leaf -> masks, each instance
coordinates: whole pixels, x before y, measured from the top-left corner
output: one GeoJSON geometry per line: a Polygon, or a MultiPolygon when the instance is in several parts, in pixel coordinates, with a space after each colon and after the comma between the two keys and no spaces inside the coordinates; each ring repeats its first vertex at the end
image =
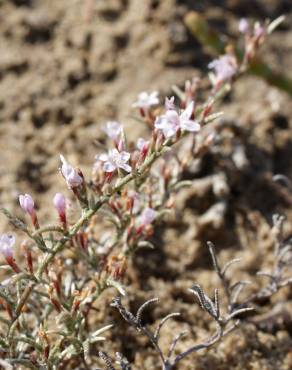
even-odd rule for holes
{"type": "Polygon", "coordinates": [[[154,245],[151,242],[147,241],[139,241],[137,245],[137,249],[144,248],[155,249],[154,245]]]}
{"type": "Polygon", "coordinates": [[[91,339],[92,339],[97,336],[113,327],[113,324],[111,324],[106,326],[105,326],[97,330],[91,334],[91,339]]]}
{"type": "Polygon", "coordinates": [[[178,96],[180,100],[184,101],[185,99],[185,94],[178,86],[174,85],[172,87],[173,92],[178,96]]]}
{"type": "Polygon", "coordinates": [[[122,296],[125,296],[126,294],[125,289],[123,285],[117,281],[110,278],[108,278],[106,284],[109,286],[111,286],[117,289],[122,296]]]}
{"type": "Polygon", "coordinates": [[[205,120],[205,123],[209,123],[215,120],[224,115],[224,112],[220,111],[222,112],[217,112],[209,115],[205,120]]]}
{"type": "Polygon", "coordinates": [[[19,229],[23,231],[29,235],[29,232],[27,227],[25,223],[18,218],[12,215],[7,209],[3,208],[0,209],[0,210],[7,218],[12,225],[18,229],[19,229]]]}
{"type": "Polygon", "coordinates": [[[180,190],[181,188],[188,187],[192,186],[193,182],[189,180],[186,180],[178,182],[172,186],[172,189],[175,190],[180,190]]]}
{"type": "Polygon", "coordinates": [[[285,21],[286,17],[283,15],[281,15],[270,23],[267,28],[267,33],[270,34],[283,22],[285,21]]]}

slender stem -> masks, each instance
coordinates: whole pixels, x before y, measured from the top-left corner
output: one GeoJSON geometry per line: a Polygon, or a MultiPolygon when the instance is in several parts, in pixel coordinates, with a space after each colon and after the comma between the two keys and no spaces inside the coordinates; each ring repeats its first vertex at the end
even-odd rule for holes
{"type": "Polygon", "coordinates": [[[32,237],[34,237],[46,232],[58,232],[63,233],[64,231],[65,230],[61,227],[59,226],[50,225],[40,228],[33,232],[32,237]]]}
{"type": "Polygon", "coordinates": [[[209,340],[205,342],[198,344],[190,348],[184,352],[178,355],[174,360],[172,366],[173,367],[181,360],[185,357],[189,355],[190,353],[199,351],[201,349],[208,348],[215,344],[215,343],[221,339],[223,335],[223,331],[221,326],[219,326],[217,331],[213,337],[209,340]]]}

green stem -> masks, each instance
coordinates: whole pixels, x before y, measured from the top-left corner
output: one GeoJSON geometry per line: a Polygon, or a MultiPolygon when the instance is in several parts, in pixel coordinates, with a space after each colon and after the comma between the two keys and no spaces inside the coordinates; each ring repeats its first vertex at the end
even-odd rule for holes
{"type": "Polygon", "coordinates": [[[43,233],[48,232],[57,232],[64,233],[64,229],[61,227],[59,226],[50,225],[40,228],[33,232],[32,237],[35,237],[43,233]]]}

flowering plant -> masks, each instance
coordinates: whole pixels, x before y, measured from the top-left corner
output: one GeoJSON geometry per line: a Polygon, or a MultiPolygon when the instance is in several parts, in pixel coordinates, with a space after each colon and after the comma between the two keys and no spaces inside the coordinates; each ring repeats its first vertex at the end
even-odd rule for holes
{"type": "MultiPolygon", "coordinates": [[[[183,91],[176,86],[177,97],[166,98],[164,106],[159,106],[158,92],[141,93],[133,106],[138,112],[137,120],[144,121],[150,128],[149,139],[139,138],[135,146],[128,142],[121,123],[109,121],[103,129],[112,144],[107,153],[98,153],[93,167],[91,180],[86,179],[81,171],[60,155],[60,171],[79,208],[80,214],[77,222],[71,223],[67,214],[69,203],[63,194],[57,192],[52,202],[58,213],[58,220],[55,225],[42,225],[38,218],[35,203],[31,195],[19,195],[19,205],[30,218],[30,223],[26,223],[3,210],[12,225],[25,234],[26,238],[21,243],[24,259],[20,261],[14,259],[14,250],[20,245],[11,234],[3,234],[0,239],[0,249],[10,270],[10,276],[1,284],[0,297],[3,310],[0,343],[3,349],[3,359],[0,366],[21,366],[34,369],[44,369],[75,368],[95,366],[97,359],[91,348],[106,338],[100,335],[110,329],[112,325],[92,324],[91,313],[96,310],[95,304],[105,290],[112,286],[123,297],[127,290],[124,283],[129,261],[138,248],[154,248],[151,239],[155,226],[175,205],[175,196],[180,189],[192,183],[183,179],[183,173],[195,160],[199,161],[213,144],[217,137],[216,122],[222,113],[216,111],[216,104],[230,89],[238,74],[242,72],[253,56],[265,35],[265,27],[257,26],[247,42],[254,47],[241,60],[231,53],[222,56],[208,65],[214,72],[210,77],[212,86],[205,101],[199,102],[199,81],[195,79],[186,83],[183,91]],[[98,234],[99,214],[112,225],[109,233],[98,234]]],[[[153,335],[141,322],[141,316],[149,301],[139,309],[136,316],[124,308],[119,297],[112,302],[127,322],[149,338],[160,358],[163,370],[173,369],[181,359],[193,352],[214,344],[238,324],[239,316],[252,309],[249,305],[252,301],[240,303],[230,297],[233,290],[225,279],[226,266],[220,269],[214,250],[211,244],[210,249],[214,267],[222,281],[229,303],[227,313],[222,316],[217,289],[214,299],[209,298],[198,284],[190,288],[202,307],[218,326],[217,334],[205,342],[191,347],[173,359],[172,355],[180,335],[174,340],[167,357],[162,353],[158,341],[161,327],[173,314],[166,317],[153,335]]],[[[271,294],[292,281],[283,274],[288,261],[282,258],[291,251],[284,243],[277,252],[277,264],[269,276],[272,282],[267,288],[271,294]]],[[[110,358],[105,352],[99,352],[108,369],[114,369],[110,358]]],[[[128,362],[119,355],[117,359],[122,369],[130,369],[128,362]]],[[[248,27],[242,21],[239,30],[246,35],[248,27]]],[[[256,297],[267,294],[261,290],[256,297]]],[[[236,287],[241,287],[245,284],[240,281],[236,287]]],[[[276,220],[279,229],[282,221],[276,220]]]]}

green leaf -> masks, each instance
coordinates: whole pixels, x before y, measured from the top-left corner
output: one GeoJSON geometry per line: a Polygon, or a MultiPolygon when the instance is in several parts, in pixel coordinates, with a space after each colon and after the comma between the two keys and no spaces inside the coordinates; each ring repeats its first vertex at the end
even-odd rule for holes
{"type": "Polygon", "coordinates": [[[27,227],[25,223],[18,218],[12,215],[7,209],[3,208],[1,208],[0,211],[6,216],[9,221],[14,227],[23,231],[29,235],[31,235],[30,234],[27,227]]]}

